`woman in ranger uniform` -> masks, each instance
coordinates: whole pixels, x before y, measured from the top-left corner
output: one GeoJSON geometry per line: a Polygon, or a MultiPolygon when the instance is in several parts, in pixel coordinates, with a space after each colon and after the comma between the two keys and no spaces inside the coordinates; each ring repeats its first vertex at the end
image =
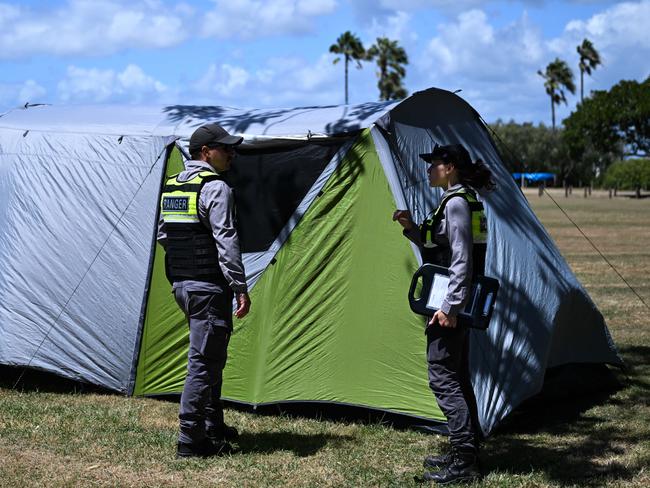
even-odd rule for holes
{"type": "Polygon", "coordinates": [[[427,356],[429,383],[441,410],[447,416],[451,451],[440,456],[426,456],[424,466],[434,471],[425,471],[424,480],[440,483],[471,481],[480,478],[478,455],[480,430],[475,399],[469,375],[468,360],[469,342],[467,329],[457,325],[457,315],[466,305],[473,276],[484,274],[485,251],[487,228],[483,207],[476,197],[476,190],[491,190],[495,187],[490,170],[481,160],[472,163],[468,152],[461,144],[434,147],[433,152],[419,155],[429,165],[427,171],[430,186],[445,189],[439,207],[419,226],[414,223],[409,212],[405,210],[396,210],[393,217],[404,229],[404,235],[419,246],[424,262],[449,268],[449,285],[441,307],[427,323],[427,356]]]}

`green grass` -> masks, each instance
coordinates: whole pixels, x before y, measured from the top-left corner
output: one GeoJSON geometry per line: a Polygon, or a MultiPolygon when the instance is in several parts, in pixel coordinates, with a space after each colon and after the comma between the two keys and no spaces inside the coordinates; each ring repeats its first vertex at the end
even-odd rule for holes
{"type": "MultiPolygon", "coordinates": [[[[241,454],[210,460],[174,460],[178,405],[172,402],[118,396],[95,391],[77,393],[71,385],[61,387],[29,381],[24,389],[13,389],[10,377],[0,381],[0,486],[130,486],[417,486],[413,476],[421,475],[421,457],[444,448],[447,439],[379,424],[249,414],[228,408],[225,419],[242,430],[241,454]]],[[[484,444],[483,461],[487,474],[480,487],[552,487],[587,486],[650,487],[650,331],[649,312],[547,197],[538,198],[535,190],[527,194],[533,208],[604,315],[629,370],[618,376],[623,386],[612,392],[572,398],[569,391],[564,398],[532,402],[519,410],[484,444]]],[[[609,199],[602,193],[585,200],[579,191],[567,200],[560,191],[552,191],[555,198],[646,301],[650,304],[650,200],[609,199]]]]}

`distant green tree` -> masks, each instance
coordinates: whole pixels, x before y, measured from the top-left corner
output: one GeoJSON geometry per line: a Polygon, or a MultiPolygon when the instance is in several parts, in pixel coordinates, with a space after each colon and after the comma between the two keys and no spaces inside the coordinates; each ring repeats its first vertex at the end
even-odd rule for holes
{"type": "Polygon", "coordinates": [[[614,161],[622,159],[627,156],[647,157],[650,153],[650,78],[642,82],[622,80],[608,91],[596,91],[569,116],[564,120],[563,143],[567,148],[571,159],[580,167],[587,168],[591,166],[596,174],[601,173],[614,161]]]}
{"type": "Polygon", "coordinates": [[[497,121],[489,126],[497,133],[497,145],[509,170],[513,172],[534,172],[555,171],[557,146],[555,137],[551,128],[541,124],[536,126],[530,122],[522,123],[497,121]]]}
{"type": "Polygon", "coordinates": [[[380,95],[380,100],[395,100],[405,98],[408,94],[407,90],[403,87],[402,81],[406,73],[404,65],[408,64],[408,58],[404,49],[398,45],[398,41],[392,41],[386,37],[377,38],[376,43],[368,49],[367,54],[368,60],[376,60],[379,70],[377,74],[379,79],[378,84],[380,95]]]}
{"type": "Polygon", "coordinates": [[[547,66],[545,72],[538,70],[538,74],[545,80],[544,85],[546,89],[546,93],[550,96],[552,111],[552,126],[554,131],[556,126],[555,121],[555,105],[562,102],[567,103],[564,90],[575,93],[575,85],[573,79],[573,73],[565,61],[557,58],[547,66]]]}
{"type": "Polygon", "coordinates": [[[579,67],[580,73],[580,88],[581,104],[584,100],[584,73],[591,75],[592,70],[596,69],[597,66],[601,64],[600,55],[591,42],[585,38],[581,45],[577,46],[577,51],[580,57],[579,67]]]}
{"type": "MultiPolygon", "coordinates": [[[[337,38],[336,43],[330,46],[329,51],[331,53],[342,55],[345,66],[345,104],[348,104],[348,65],[352,60],[356,61],[357,68],[361,70],[362,66],[361,61],[367,59],[367,54],[360,39],[355,35],[349,31],[346,31],[337,38]]],[[[334,59],[333,63],[336,64],[341,60],[340,56],[334,59]]]]}
{"type": "Polygon", "coordinates": [[[616,187],[625,190],[636,190],[636,197],[640,197],[642,188],[648,189],[650,186],[650,159],[643,159],[637,158],[613,163],[608,169],[604,178],[603,184],[610,188],[616,187]]]}

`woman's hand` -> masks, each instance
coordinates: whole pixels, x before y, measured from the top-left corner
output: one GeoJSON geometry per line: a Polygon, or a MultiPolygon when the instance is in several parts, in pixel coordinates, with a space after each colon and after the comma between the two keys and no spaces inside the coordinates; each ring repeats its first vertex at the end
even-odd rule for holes
{"type": "Polygon", "coordinates": [[[429,321],[428,326],[435,326],[437,323],[440,327],[451,328],[455,328],[457,324],[457,316],[453,315],[448,315],[438,309],[429,321]]]}
{"type": "Polygon", "coordinates": [[[395,210],[392,219],[393,221],[397,221],[407,231],[412,229],[416,225],[413,221],[409,210],[395,210]]]}

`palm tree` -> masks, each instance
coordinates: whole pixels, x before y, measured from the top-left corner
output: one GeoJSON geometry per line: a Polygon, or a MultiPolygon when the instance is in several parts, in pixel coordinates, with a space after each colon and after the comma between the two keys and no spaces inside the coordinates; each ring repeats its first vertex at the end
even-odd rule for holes
{"type": "Polygon", "coordinates": [[[581,45],[577,46],[577,51],[580,56],[580,63],[579,63],[581,87],[581,103],[583,102],[584,82],[583,80],[585,71],[589,75],[591,75],[592,70],[596,69],[596,67],[602,63],[598,52],[590,41],[585,38],[581,45]]]}
{"type": "MultiPolygon", "coordinates": [[[[345,62],[345,104],[348,104],[348,65],[351,60],[356,61],[357,67],[359,70],[362,66],[361,61],[366,59],[366,52],[360,39],[349,31],[346,31],[337,38],[336,44],[330,45],[329,52],[336,54],[342,55],[345,62]]],[[[335,64],[339,62],[341,58],[337,57],[333,62],[335,64]]]]}
{"type": "Polygon", "coordinates": [[[557,58],[547,66],[545,72],[538,70],[538,74],[545,80],[544,85],[546,89],[546,93],[550,96],[552,108],[552,127],[555,132],[555,105],[561,102],[567,103],[564,91],[565,89],[575,95],[575,85],[573,81],[574,76],[573,73],[565,61],[557,58]]]}
{"type": "Polygon", "coordinates": [[[368,50],[367,55],[368,60],[376,59],[379,70],[378,75],[378,86],[380,94],[380,100],[393,100],[405,98],[408,93],[401,83],[405,75],[405,68],[402,66],[408,64],[408,58],[404,49],[398,45],[398,41],[392,41],[387,38],[383,37],[377,39],[376,43],[368,50]]]}

